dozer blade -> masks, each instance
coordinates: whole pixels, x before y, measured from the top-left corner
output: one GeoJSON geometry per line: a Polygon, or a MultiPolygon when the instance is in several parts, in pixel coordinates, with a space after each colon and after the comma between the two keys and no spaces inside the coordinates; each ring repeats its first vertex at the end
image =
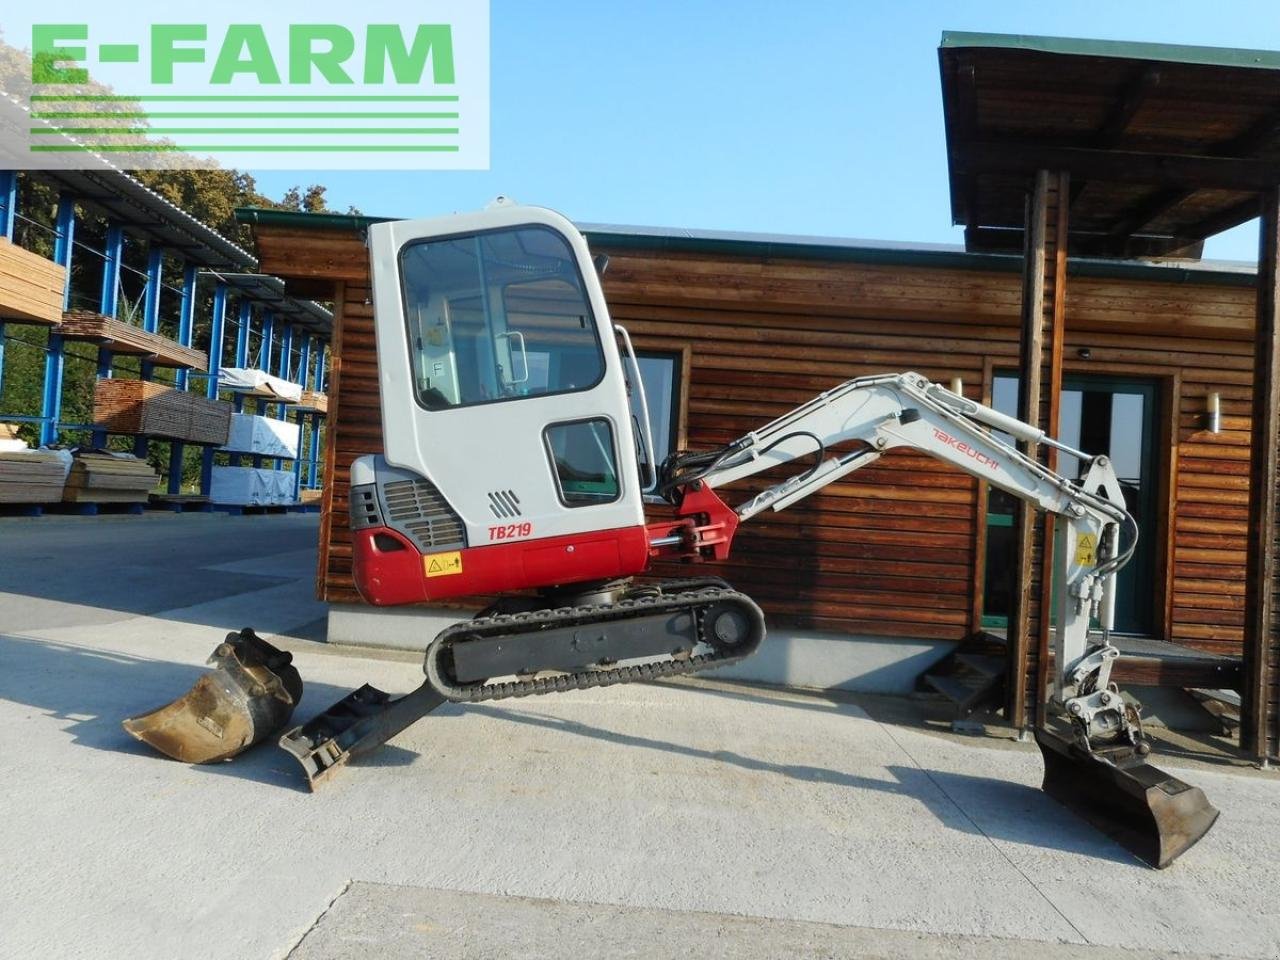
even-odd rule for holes
{"type": "Polygon", "coordinates": [[[1038,729],[1035,734],[1045,764],[1044,791],[1154,867],[1163,869],[1202,838],[1215,823],[1220,812],[1210,804],[1202,791],[1145,762],[1129,745],[1091,752],[1051,731],[1038,729]]]}
{"type": "Polygon", "coordinates": [[[427,681],[413,691],[397,699],[367,684],[354,691],[303,725],[292,728],[280,737],[278,745],[302,764],[312,790],[351,760],[376,748],[446,701],[427,681]]]}
{"type": "Polygon", "coordinates": [[[201,677],[183,697],[148,713],[122,721],[126,732],[174,759],[190,763],[209,763],[230,759],[282,728],[288,722],[302,694],[303,684],[288,652],[279,650],[247,628],[231,634],[215,649],[208,662],[215,668],[201,677]]]}

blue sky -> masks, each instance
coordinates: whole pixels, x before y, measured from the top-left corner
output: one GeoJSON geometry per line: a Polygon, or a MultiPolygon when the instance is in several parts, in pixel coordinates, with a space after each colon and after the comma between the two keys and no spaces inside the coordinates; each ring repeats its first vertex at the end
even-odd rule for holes
{"type": "MultiPolygon", "coordinates": [[[[1161,0],[1073,0],[1069,3],[793,0],[789,3],[748,0],[632,0],[626,3],[577,0],[492,0],[492,168],[483,172],[262,172],[259,185],[275,196],[294,183],[325,182],[333,207],[396,216],[423,216],[481,207],[498,193],[558,209],[579,221],[779,232],[926,242],[961,242],[950,222],[936,47],[944,29],[1280,49],[1280,5],[1271,0],[1161,0]]],[[[1247,225],[1210,241],[1206,257],[1254,260],[1257,226],[1247,225]]]]}

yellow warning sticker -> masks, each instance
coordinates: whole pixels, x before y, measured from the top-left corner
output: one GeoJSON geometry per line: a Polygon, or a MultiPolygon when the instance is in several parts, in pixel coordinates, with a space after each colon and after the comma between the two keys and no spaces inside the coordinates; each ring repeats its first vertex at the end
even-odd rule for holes
{"type": "Polygon", "coordinates": [[[1096,565],[1097,539],[1096,535],[1084,533],[1078,535],[1074,558],[1077,565],[1087,566],[1096,565]]]}
{"type": "Polygon", "coordinates": [[[461,574],[463,570],[461,552],[456,550],[451,552],[423,556],[425,577],[429,578],[461,574]]]}

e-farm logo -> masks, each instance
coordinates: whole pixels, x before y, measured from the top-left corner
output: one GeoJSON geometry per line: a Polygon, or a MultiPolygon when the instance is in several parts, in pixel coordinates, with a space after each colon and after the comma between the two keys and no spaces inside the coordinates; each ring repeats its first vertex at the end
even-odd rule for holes
{"type": "Polygon", "coordinates": [[[482,169],[488,166],[488,11],[486,2],[363,3],[358,21],[351,18],[352,5],[322,2],[306,4],[306,21],[226,19],[221,22],[175,22],[171,16],[154,20],[95,16],[30,24],[31,78],[26,148],[33,167],[91,166],[102,159],[126,168],[197,166],[211,161],[247,168],[391,168],[482,169]],[[312,19],[327,6],[339,17],[312,19]],[[406,9],[414,10],[415,21],[403,21],[406,9]]]}

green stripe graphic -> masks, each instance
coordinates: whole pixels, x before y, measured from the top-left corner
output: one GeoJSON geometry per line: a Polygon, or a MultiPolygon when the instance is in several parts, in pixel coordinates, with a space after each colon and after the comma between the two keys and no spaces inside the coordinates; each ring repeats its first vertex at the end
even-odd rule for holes
{"type": "Polygon", "coordinates": [[[455,95],[60,95],[32,94],[31,102],[119,102],[142,101],[186,102],[457,102],[460,98],[455,95]]]}
{"type": "Polygon", "coordinates": [[[384,152],[459,152],[460,148],[456,145],[391,145],[337,144],[306,145],[302,144],[237,145],[161,144],[134,145],[126,144],[81,145],[77,144],[35,144],[30,146],[31,152],[112,152],[135,153],[184,152],[357,152],[363,153],[384,152]]]}
{"type": "Polygon", "coordinates": [[[321,134],[348,135],[370,134],[387,135],[447,135],[459,133],[459,128],[383,128],[275,127],[235,127],[215,128],[193,127],[165,128],[143,127],[139,128],[121,127],[91,127],[59,126],[51,129],[33,127],[30,131],[31,135],[48,136],[69,134],[112,135],[188,134],[226,135],[235,134],[302,134],[317,135],[321,134]]]}
{"type": "Polygon", "coordinates": [[[37,119],[85,119],[89,120],[124,119],[285,119],[459,119],[459,114],[455,112],[255,112],[250,113],[238,112],[197,113],[185,112],[88,112],[32,111],[31,116],[37,119]]]}

